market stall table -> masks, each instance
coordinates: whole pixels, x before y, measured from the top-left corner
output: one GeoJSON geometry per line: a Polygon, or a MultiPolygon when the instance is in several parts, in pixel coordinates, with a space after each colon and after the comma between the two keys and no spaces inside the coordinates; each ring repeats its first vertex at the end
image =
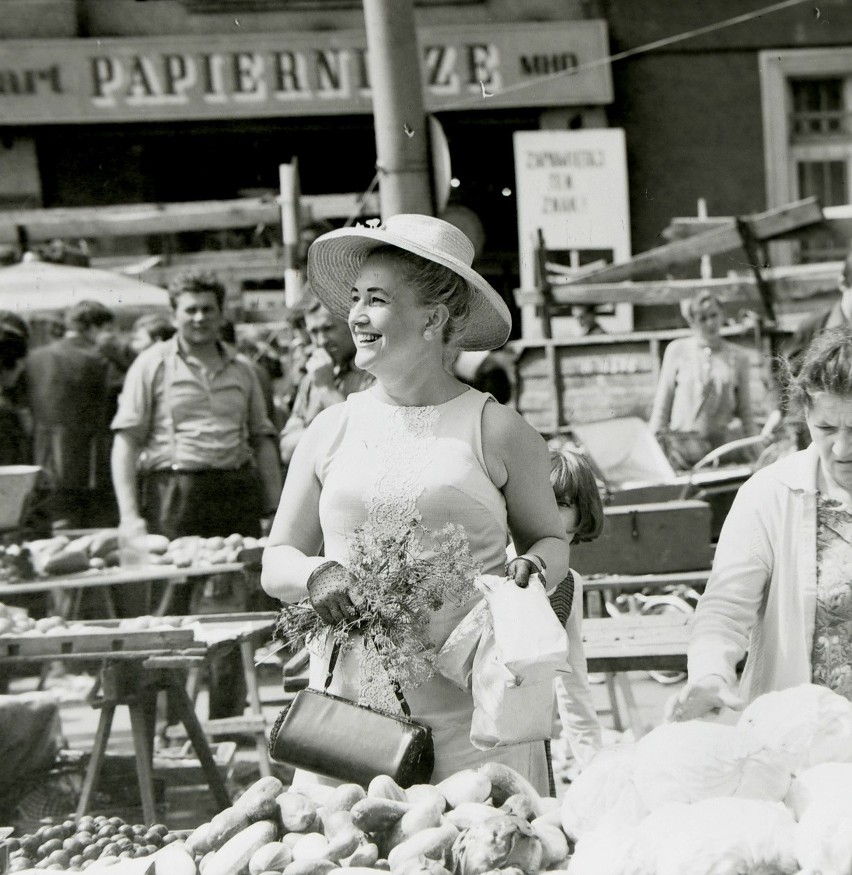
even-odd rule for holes
{"type": "Polygon", "coordinates": [[[637,670],[686,671],[690,616],[683,614],[641,615],[626,614],[611,618],[585,618],[582,624],[584,648],[589,671],[605,673],[615,728],[621,732],[629,725],[636,739],[644,733],[627,672],[637,670]],[[627,722],[623,721],[618,705],[616,689],[621,692],[627,710],[627,722]]]}
{"type": "Polygon", "coordinates": [[[48,592],[55,594],[59,613],[67,619],[74,619],[78,613],[83,593],[89,590],[103,590],[106,615],[114,619],[117,615],[109,587],[136,586],[153,583],[166,583],[165,589],[152,613],[157,616],[164,616],[168,611],[176,587],[210,575],[240,572],[246,568],[243,562],[180,567],[172,565],[150,565],[92,570],[70,575],[46,577],[24,582],[0,585],[0,602],[4,596],[48,592]]]}
{"type": "Polygon", "coordinates": [[[251,708],[260,714],[260,705],[253,665],[253,644],[261,637],[268,637],[274,625],[275,615],[269,612],[261,614],[217,615],[189,618],[179,627],[127,631],[103,622],[80,625],[90,630],[84,633],[0,635],[0,664],[35,663],[54,660],[100,662],[100,697],[90,703],[101,712],[76,814],[81,817],[89,808],[103,763],[116,707],[125,704],[129,710],[143,814],[147,823],[156,823],[153,778],[153,745],[157,695],[163,689],[171,696],[217,804],[227,808],[230,801],[223,779],[217,768],[206,736],[186,690],[186,674],[235,644],[240,647],[243,657],[251,708]]]}
{"type": "Polygon", "coordinates": [[[710,569],[704,570],[633,575],[623,574],[599,574],[583,576],[583,588],[585,593],[593,591],[608,594],[618,594],[622,592],[633,592],[648,590],[665,590],[672,587],[683,586],[691,587],[697,590],[702,590],[710,575],[710,569]]]}
{"type": "Polygon", "coordinates": [[[583,620],[583,640],[589,671],[615,673],[638,670],[684,671],[687,666],[687,651],[691,616],[678,614],[645,616],[627,615],[614,618],[592,618],[583,620]]]}

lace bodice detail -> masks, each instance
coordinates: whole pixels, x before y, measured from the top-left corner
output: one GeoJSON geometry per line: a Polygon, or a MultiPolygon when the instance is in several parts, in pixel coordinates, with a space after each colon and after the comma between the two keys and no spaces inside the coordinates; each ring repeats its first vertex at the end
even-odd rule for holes
{"type": "MultiPolygon", "coordinates": [[[[420,534],[418,555],[428,560],[437,555],[430,537],[452,523],[462,531],[477,568],[492,574],[504,564],[507,529],[505,501],[486,473],[481,444],[481,416],[487,396],[470,389],[450,401],[436,406],[398,407],[382,403],[370,391],[353,394],[347,399],[345,416],[341,418],[340,433],[333,437],[330,451],[317,472],[321,483],[320,514],[327,556],[347,565],[350,560],[350,546],[355,529],[395,536],[417,524],[420,534]]],[[[371,643],[365,641],[357,662],[357,696],[360,702],[398,713],[399,704],[371,643]]],[[[447,604],[432,614],[428,639],[438,648],[479,597],[473,591],[470,604],[447,604]]],[[[354,696],[355,677],[338,694],[354,696]]]]}
{"type": "Polygon", "coordinates": [[[365,496],[367,525],[374,526],[387,535],[402,533],[413,521],[420,522],[423,517],[417,507],[417,500],[424,490],[423,470],[429,459],[429,449],[435,443],[434,427],[439,415],[434,406],[421,407],[395,407],[376,430],[374,450],[384,455],[373,488],[365,496]]]}

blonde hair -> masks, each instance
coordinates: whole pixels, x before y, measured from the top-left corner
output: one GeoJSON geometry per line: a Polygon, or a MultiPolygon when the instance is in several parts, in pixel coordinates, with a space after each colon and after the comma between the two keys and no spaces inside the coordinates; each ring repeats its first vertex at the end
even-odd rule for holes
{"type": "Polygon", "coordinates": [[[692,323],[700,309],[708,304],[714,304],[719,310],[724,311],[722,302],[718,296],[709,290],[703,289],[686,301],[682,309],[683,315],[687,322],[692,323]]]}
{"type": "Polygon", "coordinates": [[[421,304],[425,306],[444,305],[450,314],[443,331],[443,343],[450,343],[463,332],[469,323],[471,307],[476,293],[472,286],[461,276],[447,267],[391,245],[382,245],[370,251],[368,257],[377,256],[390,261],[399,266],[403,279],[413,287],[421,304]]]}

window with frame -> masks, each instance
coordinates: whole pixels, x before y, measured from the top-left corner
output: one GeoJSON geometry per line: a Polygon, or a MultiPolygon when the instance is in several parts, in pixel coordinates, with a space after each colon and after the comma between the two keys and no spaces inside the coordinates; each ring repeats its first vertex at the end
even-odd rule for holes
{"type": "MultiPolygon", "coordinates": [[[[788,80],[790,114],[789,118],[790,154],[798,198],[816,196],[823,207],[852,203],[850,184],[852,177],[852,76],[823,77],[792,78],[788,80]]],[[[811,262],[841,258],[845,253],[839,242],[829,234],[812,236],[802,241],[799,255],[802,261],[811,262]]]]}

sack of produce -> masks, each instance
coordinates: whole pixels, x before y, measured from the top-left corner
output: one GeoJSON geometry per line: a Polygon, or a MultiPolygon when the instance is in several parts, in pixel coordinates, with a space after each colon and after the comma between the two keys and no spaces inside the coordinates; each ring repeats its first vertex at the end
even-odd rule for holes
{"type": "Polygon", "coordinates": [[[635,744],[624,744],[602,749],[597,753],[564,792],[561,810],[561,825],[567,836],[575,841],[605,824],[613,823],[619,829],[639,822],[648,812],[640,798],[633,779],[636,757],[635,744]]]}
{"type": "Polygon", "coordinates": [[[662,807],[648,816],[639,826],[636,839],[630,850],[632,865],[630,871],[636,875],[718,875],[722,873],[738,873],[742,875],[792,875],[800,870],[794,854],[795,823],[788,809],[781,803],[742,798],[726,799],[708,799],[692,804],[674,804],[662,807]]]}
{"type": "Polygon", "coordinates": [[[745,728],[768,747],[786,756],[793,774],[823,762],[852,762],[852,702],[824,686],[806,683],[783,690],[766,693],[747,705],[740,717],[738,726],[745,728]]]}
{"type": "Polygon", "coordinates": [[[638,793],[649,811],[671,802],[694,802],[715,797],[732,796],[773,801],[781,801],[789,790],[791,775],[786,757],[768,747],[761,741],[740,727],[694,720],[685,722],[659,725],[636,743],[636,761],[633,776],[638,793]]]}

